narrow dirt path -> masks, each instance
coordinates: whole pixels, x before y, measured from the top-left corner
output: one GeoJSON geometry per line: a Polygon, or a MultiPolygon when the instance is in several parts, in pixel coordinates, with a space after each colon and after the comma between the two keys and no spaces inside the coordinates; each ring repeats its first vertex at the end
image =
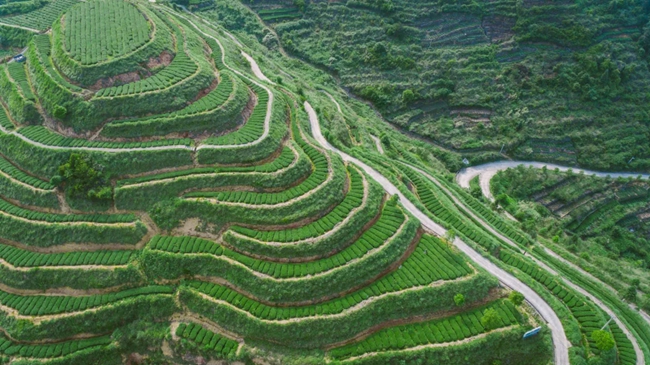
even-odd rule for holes
{"type": "Polygon", "coordinates": [[[254,209],[274,209],[293,205],[314,195],[325,188],[334,180],[334,176],[331,159],[326,153],[325,156],[328,161],[328,176],[323,182],[313,189],[303,194],[286,201],[273,204],[253,204],[227,201],[223,201],[213,198],[207,198],[203,197],[195,198],[182,198],[189,201],[202,201],[220,205],[240,207],[254,209]]]}
{"type": "MultiPolygon", "coordinates": [[[[222,57],[222,61],[227,68],[241,77],[248,79],[263,89],[268,93],[269,97],[266,114],[264,122],[264,130],[262,135],[256,140],[248,143],[235,145],[212,145],[202,144],[196,147],[184,145],[155,146],[151,147],[121,148],[81,147],[71,147],[48,145],[32,140],[16,131],[8,131],[0,125],[0,131],[6,134],[14,135],[28,144],[45,149],[54,150],[63,150],[68,151],[72,150],[83,151],[93,151],[111,153],[146,151],[166,151],[175,150],[196,151],[202,149],[238,149],[257,145],[266,139],[269,135],[274,101],[274,94],[268,87],[253,80],[242,73],[229,66],[225,61],[225,50],[218,39],[202,31],[192,20],[181,14],[173,13],[185,19],[199,32],[204,36],[215,40],[221,49],[222,57]]],[[[252,70],[256,75],[260,74],[264,79],[268,80],[261,71],[254,60],[251,63],[252,70]]],[[[161,10],[170,12],[168,9],[158,8],[161,10]]],[[[27,30],[35,31],[28,28],[27,30]]],[[[272,85],[273,83],[269,80],[272,85]]]]}
{"type": "Polygon", "coordinates": [[[373,135],[371,135],[371,137],[375,143],[377,149],[380,154],[385,154],[383,147],[379,138],[373,135]]]}
{"type": "MultiPolygon", "coordinates": [[[[73,336],[63,338],[55,339],[43,339],[35,341],[23,341],[19,340],[14,337],[5,329],[0,327],[0,332],[12,342],[18,344],[40,345],[49,344],[54,344],[68,341],[84,339],[99,337],[110,333],[99,334],[87,333],[78,334],[73,336]]],[[[44,359],[39,359],[40,362],[44,359]]]]}
{"type": "MultiPolygon", "coordinates": [[[[85,265],[72,265],[50,266],[37,266],[21,267],[17,267],[1,258],[0,259],[0,265],[4,266],[13,271],[26,272],[33,270],[88,270],[102,269],[103,270],[114,270],[122,268],[127,268],[128,265],[96,265],[91,264],[85,265]]],[[[0,284],[0,291],[2,288],[2,284],[0,284]]]]}
{"type": "MultiPolygon", "coordinates": [[[[133,296],[102,305],[78,311],[65,312],[57,314],[39,315],[37,316],[20,314],[18,310],[0,303],[0,311],[18,320],[27,320],[37,325],[45,321],[49,321],[63,318],[67,318],[85,314],[97,312],[107,307],[115,305],[127,300],[136,298],[139,296],[133,296]]],[[[173,294],[144,294],[140,296],[164,296],[171,297],[173,294]]]]}
{"type": "Polygon", "coordinates": [[[251,274],[262,279],[269,280],[277,283],[284,282],[289,282],[304,281],[307,279],[313,279],[334,273],[346,269],[350,266],[362,261],[372,260],[373,256],[380,252],[403,232],[409,221],[408,215],[406,216],[404,221],[396,231],[379,246],[370,250],[365,252],[362,256],[353,258],[342,265],[323,271],[318,272],[314,274],[305,276],[297,276],[285,278],[279,278],[257,271],[246,265],[238,261],[226,256],[217,256],[207,253],[185,253],[184,256],[189,257],[199,257],[208,255],[216,260],[223,260],[234,266],[238,266],[249,272],[251,274]]]}
{"type": "MultiPolygon", "coordinates": [[[[359,311],[371,304],[384,298],[393,297],[397,297],[405,293],[413,292],[425,289],[438,287],[452,283],[456,283],[466,281],[472,279],[476,273],[451,280],[437,280],[427,285],[417,286],[397,291],[384,293],[379,295],[370,297],[355,305],[347,308],[337,313],[313,315],[288,319],[279,319],[275,320],[260,318],[249,312],[221,299],[217,299],[193,289],[189,289],[209,302],[226,306],[249,317],[258,321],[273,324],[285,324],[307,322],[316,319],[326,319],[346,317],[352,313],[359,311]]],[[[341,346],[340,344],[329,345],[329,347],[341,346]]],[[[358,339],[361,334],[354,337],[352,340],[358,339]]],[[[399,321],[404,321],[404,318],[399,321]]],[[[269,304],[264,304],[270,306],[269,304]]]]}
{"type": "Polygon", "coordinates": [[[11,294],[23,296],[64,296],[73,297],[97,295],[101,295],[118,292],[124,289],[124,285],[100,289],[76,289],[67,287],[55,288],[49,288],[44,291],[40,290],[18,289],[10,287],[4,284],[0,284],[0,290],[11,294]]]}
{"type": "MultiPolygon", "coordinates": [[[[460,250],[506,285],[522,293],[529,302],[540,314],[546,320],[551,331],[555,352],[555,364],[560,365],[569,364],[569,358],[568,349],[571,345],[567,338],[560,320],[549,304],[528,286],[481,255],[457,237],[453,243],[460,250]]],[[[441,236],[446,235],[446,230],[422,212],[402,194],[396,186],[391,183],[388,179],[372,168],[359,160],[336,149],[323,137],[317,114],[308,102],[304,102],[304,106],[309,116],[313,136],[323,147],[337,153],[346,161],[352,162],[363,169],[374,179],[381,184],[390,195],[398,195],[402,203],[410,213],[414,215],[425,227],[441,236]]]]}
{"type": "Polygon", "coordinates": [[[115,227],[134,226],[139,222],[136,220],[131,222],[109,223],[102,223],[87,221],[72,221],[52,222],[36,220],[29,219],[7,213],[3,211],[0,211],[0,215],[8,217],[12,219],[30,223],[36,225],[59,226],[84,226],[111,227],[115,227]]]}
{"type": "Polygon", "coordinates": [[[171,318],[173,331],[171,335],[177,339],[175,332],[175,328],[181,323],[193,322],[202,326],[208,330],[241,343],[243,342],[243,338],[233,333],[226,330],[219,326],[215,323],[197,314],[189,311],[181,314],[174,314],[171,318]]]}
{"type": "Polygon", "coordinates": [[[339,114],[343,115],[342,109],[339,103],[338,102],[329,92],[322,90],[323,94],[324,92],[336,106],[339,113],[339,114]]]}
{"type": "Polygon", "coordinates": [[[41,31],[37,29],[27,27],[18,25],[10,24],[2,22],[0,22],[0,26],[15,28],[26,30],[35,33],[41,33],[41,31]]]}
{"type": "Polygon", "coordinates": [[[138,183],[126,184],[119,186],[119,189],[126,189],[154,185],[171,182],[174,182],[192,179],[196,177],[209,177],[218,178],[222,176],[237,176],[239,175],[254,176],[258,175],[263,176],[274,176],[282,174],[290,170],[296,166],[300,160],[299,152],[290,144],[288,148],[294,153],[294,158],[290,165],[272,172],[259,172],[255,171],[243,172],[225,172],[203,173],[194,173],[180,176],[158,179],[146,181],[138,183]]]}

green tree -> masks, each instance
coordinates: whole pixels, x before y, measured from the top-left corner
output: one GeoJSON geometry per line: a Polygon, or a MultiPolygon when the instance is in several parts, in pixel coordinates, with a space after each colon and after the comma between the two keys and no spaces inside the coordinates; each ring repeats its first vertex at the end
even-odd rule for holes
{"type": "Polygon", "coordinates": [[[58,171],[59,175],[52,178],[51,182],[59,186],[63,186],[71,197],[86,197],[92,199],[112,199],[112,189],[108,183],[107,179],[101,171],[101,167],[94,164],[88,156],[77,153],[72,153],[67,162],[59,167],[58,171]]]}
{"type": "Polygon", "coordinates": [[[629,286],[625,291],[623,296],[625,300],[629,301],[630,302],[636,302],[637,298],[637,287],[632,285],[633,286],[629,286]]]}
{"type": "Polygon", "coordinates": [[[615,346],[615,342],[611,333],[607,331],[601,330],[596,330],[592,332],[591,337],[595,344],[598,349],[602,351],[607,351],[611,349],[615,346]]]}
{"type": "Polygon", "coordinates": [[[402,95],[402,99],[405,104],[409,104],[416,100],[416,96],[413,90],[411,89],[407,89],[403,91],[402,95]]]}
{"type": "Polygon", "coordinates": [[[57,105],[57,107],[56,105],[53,112],[53,116],[58,119],[63,119],[67,114],[67,110],[65,107],[57,105]]]}
{"type": "Polygon", "coordinates": [[[304,0],[295,0],[293,2],[294,4],[300,11],[304,11],[306,5],[306,1],[304,0]]]}
{"type": "Polygon", "coordinates": [[[501,321],[500,317],[498,313],[495,309],[491,308],[488,308],[484,313],[480,320],[482,325],[485,329],[489,331],[496,328],[500,325],[501,321]]]}
{"type": "Polygon", "coordinates": [[[523,302],[525,298],[524,297],[520,292],[514,291],[509,294],[509,300],[514,304],[517,306],[521,305],[523,302]]]}
{"type": "Polygon", "coordinates": [[[388,149],[391,147],[391,142],[390,138],[387,134],[383,133],[380,136],[380,140],[383,145],[388,149]]]}
{"type": "Polygon", "coordinates": [[[456,305],[456,306],[461,307],[465,302],[465,298],[463,294],[459,293],[454,296],[454,301],[456,305]]]}

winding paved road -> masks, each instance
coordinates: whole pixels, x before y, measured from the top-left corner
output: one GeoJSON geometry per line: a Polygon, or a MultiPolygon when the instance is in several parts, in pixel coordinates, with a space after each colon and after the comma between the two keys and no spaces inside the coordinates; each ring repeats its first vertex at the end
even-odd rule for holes
{"type": "Polygon", "coordinates": [[[254,75],[261,80],[275,85],[275,83],[273,82],[265,76],[261,70],[261,69],[253,57],[243,51],[241,51],[242,56],[247,59],[251,66],[251,69],[254,75]]]}
{"type": "Polygon", "coordinates": [[[479,176],[480,185],[484,196],[493,201],[494,199],[490,190],[490,180],[500,171],[516,167],[520,165],[529,166],[536,168],[541,168],[546,167],[551,170],[558,169],[561,171],[566,171],[570,169],[574,172],[601,177],[605,177],[609,176],[613,178],[623,177],[624,178],[631,177],[635,178],[639,176],[646,179],[650,179],[650,174],[628,173],[622,172],[618,173],[612,172],[602,172],[558,165],[549,163],[524,161],[498,161],[465,168],[460,170],[456,177],[458,184],[465,188],[469,188],[470,181],[475,177],[479,176]]]}
{"type": "MultiPolygon", "coordinates": [[[[550,306],[536,293],[521,281],[497,266],[477,252],[457,237],[453,243],[457,248],[490,273],[495,276],[505,285],[522,293],[530,304],[534,307],[547,322],[550,329],[555,350],[555,365],[569,365],[568,349],[571,345],[566,336],[560,319],[550,306]]],[[[309,116],[313,136],[322,147],[340,155],[343,160],[353,163],[362,169],[375,180],[391,195],[397,195],[405,208],[421,222],[423,226],[441,236],[446,235],[446,230],[422,212],[401,193],[395,185],[377,171],[359,160],[337,149],[327,142],[322,135],[317,114],[308,102],[304,102],[304,106],[309,116]]]]}
{"type": "MultiPolygon", "coordinates": [[[[483,195],[490,200],[494,200],[490,190],[490,181],[498,172],[509,168],[513,168],[520,165],[531,166],[535,168],[541,168],[545,166],[549,169],[553,169],[557,168],[561,171],[566,171],[573,168],[557,165],[538,162],[506,161],[501,161],[471,167],[463,169],[457,174],[456,179],[459,184],[465,188],[469,188],[469,182],[478,175],[483,195]]],[[[599,300],[582,288],[564,278],[563,279],[567,284],[583,294],[591,297],[596,304],[615,320],[618,325],[632,343],[637,356],[637,365],[645,364],[643,352],[640,349],[636,339],[627,328],[613,313],[603,302],[599,300]]],[[[549,248],[539,245],[546,253],[551,256],[596,282],[600,283],[612,292],[617,294],[617,291],[609,285],[591,274],[572,262],[567,260],[549,248]]],[[[636,177],[640,176],[645,179],[650,179],[650,174],[626,173],[612,173],[595,171],[576,168],[572,170],[578,173],[582,172],[587,175],[602,177],[609,176],[613,178],[624,177],[636,177]]],[[[650,325],[650,316],[645,311],[639,310],[639,314],[650,325]]],[[[535,259],[546,271],[555,272],[551,268],[535,259]]],[[[638,310],[634,304],[626,303],[633,309],[638,310]]],[[[486,229],[493,230],[487,224],[486,229]]]]}
{"type": "MultiPolygon", "coordinates": [[[[644,354],[639,345],[636,338],[621,320],[615,314],[609,307],[586,290],[561,275],[562,280],[569,286],[580,293],[591,298],[593,302],[611,317],[613,318],[616,323],[632,344],[637,358],[636,365],[645,365],[644,354]]],[[[461,201],[448,189],[428,173],[414,166],[404,163],[406,165],[422,174],[433,183],[437,185],[448,196],[452,199],[455,204],[467,214],[477,221],[482,223],[482,226],[491,233],[499,238],[514,248],[518,253],[522,250],[510,239],[494,229],[486,220],[477,215],[461,201]]],[[[557,272],[544,263],[533,257],[531,258],[541,267],[554,276],[558,276],[557,272]]],[[[548,254],[560,259],[564,262],[568,262],[546,247],[540,246],[548,254]]],[[[589,276],[596,280],[593,276],[585,272],[583,273],[589,276]]]]}
{"type": "Polygon", "coordinates": [[[623,332],[630,341],[631,342],[636,355],[636,365],[645,365],[645,361],[644,354],[634,336],[629,330],[620,320],[612,310],[600,300],[584,289],[563,277],[563,276],[536,258],[528,256],[541,267],[550,273],[555,276],[560,276],[567,285],[583,295],[589,298],[608,315],[610,316],[623,332]]]}

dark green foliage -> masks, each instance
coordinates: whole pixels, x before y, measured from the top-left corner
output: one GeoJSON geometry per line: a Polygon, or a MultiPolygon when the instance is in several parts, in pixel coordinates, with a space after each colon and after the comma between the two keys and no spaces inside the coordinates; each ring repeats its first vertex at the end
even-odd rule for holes
{"type": "Polygon", "coordinates": [[[613,349],[616,344],[610,332],[602,330],[597,330],[592,332],[591,337],[595,343],[597,348],[602,351],[607,351],[613,349]]]}
{"type": "Polygon", "coordinates": [[[518,306],[522,304],[525,298],[524,297],[521,293],[514,291],[509,294],[509,299],[514,305],[518,306]]]}
{"type": "MultiPolygon", "coordinates": [[[[577,255],[600,266],[602,270],[593,270],[594,274],[602,278],[609,276],[621,276],[616,272],[625,273],[625,269],[616,269],[622,265],[629,265],[647,267],[649,261],[647,249],[649,226],[643,219],[639,219],[648,208],[650,200],[650,185],[645,180],[631,179],[612,179],[581,175],[570,171],[565,173],[546,169],[537,169],[520,167],[499,172],[492,180],[492,191],[501,206],[516,217],[530,234],[539,235],[562,245],[577,255]]],[[[633,302],[636,298],[636,290],[638,286],[631,280],[635,277],[630,275],[628,281],[629,287],[616,285],[622,296],[633,302]]]]}
{"type": "Polygon", "coordinates": [[[0,232],[0,238],[30,246],[46,247],[72,243],[83,243],[112,244],[117,243],[133,245],[139,242],[147,232],[147,228],[131,214],[117,215],[92,215],[44,213],[25,209],[14,205],[0,198],[0,223],[4,227],[0,232]]]}
{"type": "Polygon", "coordinates": [[[356,365],[400,365],[407,364],[411,365],[440,364],[498,365],[503,364],[540,365],[545,364],[552,360],[552,345],[549,338],[541,337],[527,341],[521,341],[521,337],[526,329],[522,329],[499,333],[488,334],[485,340],[472,341],[461,345],[425,349],[415,352],[397,352],[379,353],[378,355],[355,360],[348,363],[356,365]]]}
{"type": "Polygon", "coordinates": [[[389,328],[373,334],[366,339],[341,347],[332,349],[330,353],[334,358],[339,359],[358,356],[368,353],[383,351],[397,350],[434,343],[454,342],[483,333],[488,332],[492,329],[518,324],[519,314],[513,306],[501,301],[496,301],[481,308],[469,311],[460,315],[451,316],[443,319],[389,328]],[[497,316],[491,328],[479,324],[479,319],[487,316],[497,316]],[[504,317],[498,319],[498,312],[503,313],[504,317]],[[394,338],[398,339],[397,344],[392,343],[394,338]],[[403,344],[398,341],[403,340],[403,344]]]}
{"type": "Polygon", "coordinates": [[[9,356],[16,356],[40,358],[49,358],[62,356],[65,357],[78,350],[80,351],[91,348],[108,346],[112,341],[110,336],[105,336],[97,337],[66,343],[55,344],[35,345],[15,344],[10,340],[3,337],[0,340],[0,351],[9,356]]]}
{"type": "MultiPolygon", "coordinates": [[[[103,172],[108,176],[120,176],[139,173],[164,168],[192,165],[191,150],[144,150],[138,151],[129,151],[108,153],[99,151],[87,151],[83,153],[98,165],[104,167],[103,172]]],[[[14,135],[5,135],[0,132],[0,152],[18,166],[38,176],[50,178],[58,174],[58,167],[68,161],[72,152],[64,150],[54,150],[32,145],[14,135]]],[[[41,128],[39,127],[28,127],[20,130],[22,131],[28,128],[41,128]]]]}
{"type": "Polygon", "coordinates": [[[149,286],[125,290],[114,293],[101,295],[72,297],[62,302],[57,296],[31,296],[27,297],[11,294],[6,292],[0,291],[0,302],[4,305],[12,308],[22,315],[32,316],[49,315],[80,311],[84,311],[88,309],[111,305],[129,298],[134,298],[140,296],[147,296],[159,294],[173,294],[174,288],[163,286],[149,286]]]}
{"type": "MultiPolygon", "coordinates": [[[[164,51],[173,50],[171,33],[175,33],[183,41],[177,28],[167,26],[168,23],[162,13],[139,8],[152,22],[157,29],[155,37],[133,52],[113,59],[95,64],[84,64],[74,59],[69,55],[63,43],[66,36],[63,29],[63,22],[60,18],[53,22],[51,31],[52,37],[52,57],[59,70],[70,79],[78,82],[83,86],[90,86],[100,79],[141,69],[139,64],[145,62],[150,58],[159,56],[164,51]]],[[[99,9],[88,4],[87,8],[99,9]]],[[[84,8],[83,3],[76,8],[84,8]]],[[[92,41],[90,33],[87,41],[92,41]]],[[[86,42],[85,38],[79,42],[86,42]]],[[[82,57],[81,53],[76,57],[82,57]]],[[[92,14],[92,10],[88,14],[92,14]]]]}
{"type": "Polygon", "coordinates": [[[206,351],[211,354],[216,354],[218,358],[226,358],[231,359],[235,357],[239,344],[237,341],[231,339],[210,331],[194,323],[184,324],[186,323],[181,323],[177,329],[176,334],[179,337],[193,343],[196,350],[202,351],[206,351]]]}
{"type": "Polygon", "coordinates": [[[104,333],[109,332],[125,323],[141,320],[145,321],[153,319],[166,318],[179,310],[172,295],[146,295],[129,298],[107,306],[102,306],[98,311],[89,311],[70,316],[45,320],[37,324],[25,319],[18,320],[5,314],[0,315],[0,322],[12,337],[22,341],[31,341],[43,338],[68,338],[77,334],[86,333],[104,333]]]}
{"type": "Polygon", "coordinates": [[[58,119],[64,119],[67,113],[67,109],[63,106],[56,105],[53,111],[53,117],[57,118],[58,119]]]}
{"type": "MultiPolygon", "coordinates": [[[[486,275],[478,275],[468,279],[438,286],[428,286],[408,291],[396,296],[386,296],[344,316],[313,318],[286,324],[268,320],[263,322],[253,318],[229,306],[205,300],[194,291],[181,288],[181,301],[191,310],[221,324],[227,329],[239,332],[245,337],[281,343],[294,348],[308,348],[319,347],[348,339],[359,331],[381,323],[389,318],[394,319],[405,318],[435,311],[454,309],[453,296],[459,292],[464,293],[468,303],[474,303],[484,297],[497,283],[486,275]],[[394,311],[396,305],[403,310],[394,311]]],[[[373,285],[376,289],[362,290],[358,293],[368,292],[371,296],[381,294],[380,286],[373,285]]],[[[239,305],[254,305],[254,301],[248,300],[247,304],[242,303],[239,305]]],[[[293,310],[305,313],[300,307],[293,307],[293,310]]],[[[329,311],[336,313],[338,306],[329,311]]]]}
{"type": "Polygon", "coordinates": [[[200,101],[177,111],[171,113],[136,119],[119,120],[106,125],[102,131],[102,135],[109,137],[131,138],[158,135],[166,135],[176,132],[202,132],[209,131],[213,133],[235,128],[241,118],[240,114],[249,101],[249,96],[244,83],[229,73],[224,73],[220,84],[200,101]]]}
{"type": "Polygon", "coordinates": [[[461,306],[465,303],[465,299],[463,295],[459,293],[454,296],[454,303],[458,306],[460,307],[461,306]]]}
{"type": "MultiPolygon", "coordinates": [[[[75,27],[59,12],[70,0],[55,0],[48,4],[53,30],[33,37],[25,64],[7,64],[1,92],[7,114],[0,113],[0,153],[8,162],[0,165],[0,241],[0,304],[9,310],[0,313],[0,328],[18,341],[6,346],[0,341],[0,363],[8,347],[13,362],[32,365],[42,358],[55,365],[138,363],[162,364],[193,361],[195,356],[250,362],[254,348],[287,354],[286,363],[321,363],[326,349],[386,325],[390,346],[374,350],[400,349],[419,345],[469,340],[459,346],[473,351],[495,348],[489,360],[500,361],[511,353],[515,358],[527,351],[543,362],[550,352],[546,343],[532,341],[506,352],[499,337],[484,332],[502,327],[503,338],[519,338],[528,321],[512,303],[502,298],[491,303],[499,322],[481,324],[483,306],[499,293],[497,280],[472,264],[447,241],[424,233],[418,221],[359,168],[322,148],[312,139],[302,101],[313,103],[331,143],[378,158],[413,190],[408,197],[421,197],[430,214],[459,237],[497,255],[502,245],[459,211],[440,189],[409,169],[390,165],[399,159],[448,166],[461,167],[461,156],[400,135],[372,123],[375,111],[359,102],[321,105],[321,87],[340,99],[345,93],[334,89],[334,79],[282,54],[274,31],[264,28],[252,12],[237,2],[218,0],[211,4],[190,0],[190,10],[208,5],[207,18],[165,7],[134,3],[156,30],[156,39],[147,43],[144,26],[139,28],[134,52],[93,64],[82,64],[69,47],[83,40],[84,31],[65,34],[75,27]],[[233,33],[278,85],[256,79],[226,30],[233,33]],[[394,326],[435,317],[438,333],[415,331],[416,325],[394,326]],[[379,156],[369,136],[379,136],[387,156],[379,156]],[[226,48],[199,34],[193,24],[222,41],[226,48]]],[[[330,7],[371,13],[365,25],[372,39],[348,59],[373,73],[423,74],[424,84],[397,83],[372,76],[370,82],[352,83],[343,71],[341,81],[371,98],[398,118],[403,108],[427,109],[432,100],[448,108],[469,87],[455,80],[453,67],[433,76],[418,63],[431,33],[419,24],[403,22],[406,9],[402,0],[353,0],[330,7]]],[[[322,8],[323,3],[287,0],[279,4],[256,0],[261,18],[291,31],[314,26],[312,8],[322,8]]],[[[454,349],[431,351],[427,348],[402,359],[402,354],[383,362],[458,359],[454,349]]],[[[465,13],[475,23],[485,5],[463,0],[453,3],[424,4],[465,13]]],[[[509,225],[493,218],[492,223],[523,246],[528,240],[509,225]]],[[[483,45],[471,62],[493,63],[496,48],[483,45]]],[[[429,54],[430,70],[442,69],[437,61],[464,58],[429,54]]],[[[98,56],[95,40],[83,44],[82,51],[98,56]]],[[[366,342],[352,345],[359,354],[373,350],[366,342]]],[[[472,162],[493,157],[489,153],[471,154],[472,162]]],[[[478,107],[487,107],[500,98],[482,100],[478,107]]],[[[423,8],[414,2],[408,12],[417,12],[423,8]]],[[[326,60],[337,68],[346,60],[326,60]]],[[[471,353],[464,360],[481,364],[471,353]]],[[[74,9],[93,8],[82,1],[74,9]]],[[[45,19],[32,20],[39,29],[45,19]]],[[[436,14],[420,14],[426,20],[436,14]]],[[[480,36],[472,29],[469,38],[480,36]]]]}
{"type": "Polygon", "coordinates": [[[312,171],[312,166],[307,156],[299,150],[297,157],[290,148],[284,148],[280,156],[266,164],[254,166],[240,167],[217,167],[197,168],[180,170],[168,173],[149,175],[138,178],[122,180],[118,181],[115,196],[116,205],[121,209],[134,209],[147,210],[156,203],[162,200],[177,197],[183,192],[189,192],[193,190],[212,189],[228,186],[237,186],[246,185],[261,189],[265,189],[285,187],[307,176],[312,171]],[[276,171],[277,175],[269,175],[276,171]],[[295,164],[290,168],[290,164],[295,164]]]}
{"type": "Polygon", "coordinates": [[[354,185],[362,185],[359,176],[351,172],[353,189],[349,191],[344,200],[333,210],[326,215],[308,225],[298,228],[278,231],[255,230],[233,225],[230,230],[223,235],[224,241],[234,247],[238,247],[242,251],[259,254],[266,257],[283,258],[312,257],[328,254],[334,250],[342,249],[353,243],[355,237],[359,236],[362,230],[379,217],[382,206],[383,189],[369,180],[370,188],[367,205],[358,211],[342,226],[338,227],[334,233],[329,232],[333,225],[341,223],[339,217],[345,217],[352,212],[347,209],[354,209],[350,202],[361,202],[363,193],[354,185]],[[267,244],[270,242],[280,242],[285,243],[279,246],[267,244]]]}
{"type": "Polygon", "coordinates": [[[485,311],[480,319],[480,321],[484,328],[489,331],[490,330],[498,328],[501,322],[501,318],[496,310],[492,308],[485,310],[485,311]]]}
{"type": "MultiPolygon", "coordinates": [[[[138,267],[131,265],[115,268],[103,268],[99,267],[95,269],[80,270],[73,267],[68,269],[43,267],[31,268],[26,271],[17,271],[4,266],[0,266],[0,271],[1,277],[0,282],[11,287],[17,287],[29,290],[45,290],[54,287],[67,287],[77,289],[94,289],[109,288],[123,285],[126,287],[136,286],[143,282],[144,278],[138,267]]],[[[70,254],[72,256],[81,256],[78,252],[70,254]]]]}
{"type": "MultiPolygon", "coordinates": [[[[349,1],[335,4],[316,2],[306,8],[304,17],[273,24],[285,49],[339,76],[342,83],[359,96],[372,102],[387,119],[401,128],[428,138],[445,147],[465,152],[498,151],[503,147],[506,154],[527,160],[538,159],[566,162],[607,170],[647,170],[650,165],[650,150],[645,142],[650,136],[647,121],[650,114],[645,101],[650,78],[646,58],[650,35],[644,1],[592,2],[504,1],[483,3],[474,1],[395,0],[391,1],[349,1]]],[[[262,12],[263,8],[256,3],[252,9],[262,12]]]]}
{"type": "MultiPolygon", "coordinates": [[[[164,250],[146,250],[140,258],[145,271],[150,276],[171,279],[193,276],[207,276],[223,278],[261,299],[272,301],[292,299],[292,301],[304,301],[315,296],[322,297],[350,289],[352,282],[363,283],[372,280],[385,271],[403,255],[416,238],[418,224],[410,218],[398,233],[385,242],[378,238],[359,240],[358,244],[370,250],[376,247],[371,254],[364,255],[362,259],[353,261],[343,265],[338,265],[339,260],[322,259],[320,264],[312,263],[288,265],[277,264],[273,266],[275,276],[282,277],[282,269],[290,267],[302,269],[297,276],[304,276],[301,280],[283,280],[268,276],[260,277],[253,271],[269,267],[269,263],[227,251],[222,254],[220,251],[186,255],[179,252],[180,248],[179,243],[169,246],[164,250]],[[246,265],[233,265],[227,256],[243,261],[246,265]],[[317,275],[305,276],[310,271],[317,275]],[[339,267],[333,271],[332,266],[339,267]],[[302,271],[303,267],[309,271],[302,271]]],[[[385,232],[392,232],[387,228],[385,232]]]]}
{"type": "MultiPolygon", "coordinates": [[[[10,116],[17,122],[23,124],[38,124],[42,119],[35,106],[33,95],[26,80],[24,68],[19,65],[13,64],[5,68],[0,69],[0,90],[2,93],[2,99],[7,106],[10,116]],[[22,81],[19,87],[16,83],[22,81]],[[17,66],[19,74],[15,72],[17,66]],[[10,74],[14,82],[9,79],[10,74]]],[[[6,112],[3,107],[0,113],[4,114],[6,112]]]]}
{"type": "Polygon", "coordinates": [[[112,188],[108,183],[108,178],[102,171],[103,168],[95,163],[86,155],[75,153],[71,153],[68,162],[58,167],[59,178],[53,178],[53,180],[63,185],[67,193],[73,197],[85,197],[90,199],[105,200],[112,199],[112,188]]]}
{"type": "Polygon", "coordinates": [[[15,167],[6,159],[0,157],[0,184],[3,188],[2,195],[10,199],[19,200],[22,204],[30,206],[40,206],[48,208],[58,208],[59,202],[54,191],[54,186],[44,181],[29,175],[15,167]]]}
{"type": "Polygon", "coordinates": [[[28,44],[34,34],[32,32],[18,28],[4,26],[0,26],[0,44],[3,48],[12,47],[23,47],[28,44]]]}

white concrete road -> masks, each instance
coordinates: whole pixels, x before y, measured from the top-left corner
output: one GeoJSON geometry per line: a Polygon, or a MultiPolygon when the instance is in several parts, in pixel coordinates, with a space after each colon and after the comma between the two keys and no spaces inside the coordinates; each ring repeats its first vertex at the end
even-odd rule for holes
{"type": "MultiPolygon", "coordinates": [[[[612,317],[617,324],[631,342],[635,351],[637,359],[636,365],[645,365],[645,360],[644,355],[635,337],[622,321],[616,316],[614,312],[601,301],[581,287],[575,284],[566,278],[562,277],[562,280],[569,286],[580,293],[591,298],[593,302],[611,317],[612,317]]],[[[473,213],[470,208],[457,198],[444,186],[432,176],[426,172],[414,166],[406,164],[415,170],[419,172],[445,192],[454,202],[458,206],[476,221],[482,223],[485,229],[511,246],[517,251],[521,251],[517,245],[511,240],[493,228],[481,217],[473,213]]],[[[562,258],[554,252],[547,248],[542,246],[546,253],[555,257],[576,268],[598,282],[598,280],[578,267],[570,263],[562,258]]],[[[556,276],[559,274],[547,265],[537,259],[533,258],[540,266],[552,275],[556,276]]]]}
{"type": "MultiPolygon", "coordinates": [[[[457,237],[453,243],[457,248],[468,256],[475,262],[497,278],[505,285],[523,294],[528,302],[536,309],[547,323],[551,332],[554,348],[556,365],[569,365],[568,349],[571,345],[566,336],[560,319],[550,306],[541,297],[525,284],[481,255],[457,237]]],[[[337,149],[327,142],[322,135],[317,114],[308,102],[303,105],[309,116],[313,136],[322,147],[340,155],[342,159],[357,165],[376,181],[382,185],[386,192],[392,195],[398,195],[403,206],[421,222],[423,226],[434,233],[442,236],[446,235],[446,230],[423,213],[402,194],[388,179],[366,164],[355,158],[337,149]]]]}
{"type": "Polygon", "coordinates": [[[612,172],[602,172],[577,168],[568,167],[549,163],[529,161],[498,161],[470,167],[464,168],[457,174],[456,179],[459,185],[465,188],[469,188],[469,183],[474,177],[479,176],[479,181],[483,193],[489,200],[494,200],[490,190],[490,180],[500,171],[516,167],[520,165],[529,166],[536,168],[541,168],[545,166],[550,170],[558,169],[563,172],[571,169],[576,173],[583,173],[586,175],[591,175],[601,177],[611,176],[612,178],[625,177],[623,178],[632,177],[634,178],[640,175],[645,179],[650,179],[650,174],[628,173],[622,172],[618,173],[612,172]]]}

